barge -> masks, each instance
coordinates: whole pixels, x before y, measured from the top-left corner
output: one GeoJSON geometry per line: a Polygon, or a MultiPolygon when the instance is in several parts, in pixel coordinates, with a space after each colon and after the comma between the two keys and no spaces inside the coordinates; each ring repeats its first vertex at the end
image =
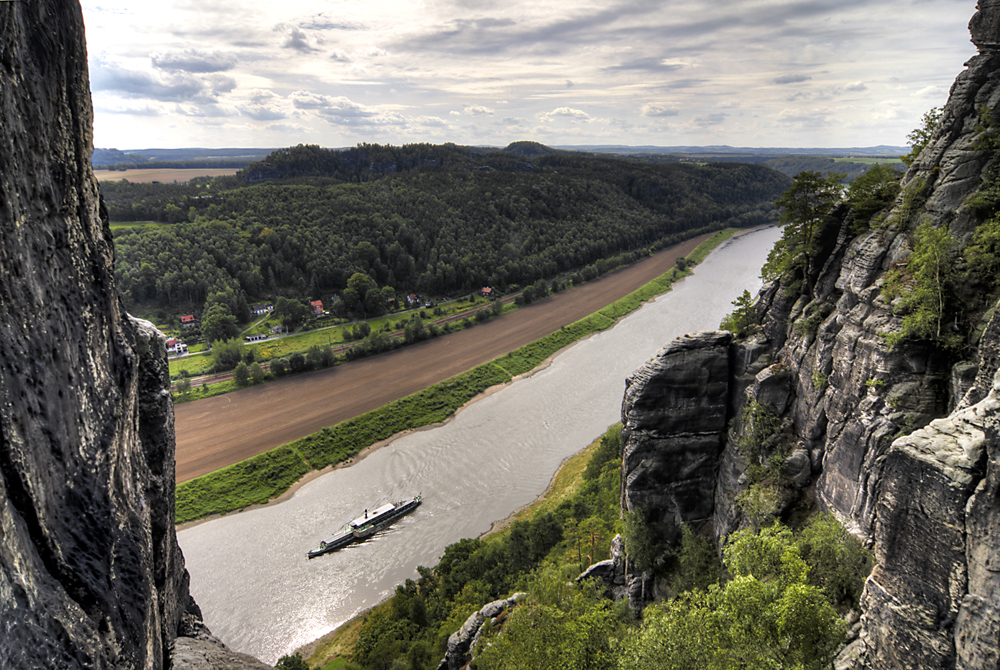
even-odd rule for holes
{"type": "Polygon", "coordinates": [[[363,515],[352,520],[331,540],[321,542],[319,547],[306,553],[309,559],[337,550],[354,542],[368,538],[375,533],[411,511],[421,504],[421,496],[417,495],[410,500],[386,504],[370,512],[366,509],[363,515]]]}

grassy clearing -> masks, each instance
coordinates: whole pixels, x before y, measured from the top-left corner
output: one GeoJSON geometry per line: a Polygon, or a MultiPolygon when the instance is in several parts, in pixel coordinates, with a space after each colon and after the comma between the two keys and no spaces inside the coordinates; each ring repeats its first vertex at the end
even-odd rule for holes
{"type": "MultiPolygon", "coordinates": [[[[634,292],[594,314],[493,361],[380,408],[224,469],[178,485],[175,522],[181,524],[214,514],[223,514],[278,497],[307,472],[346,460],[370,445],[404,431],[443,421],[468,401],[491,386],[509,381],[512,377],[529,371],[562,348],[589,334],[608,328],[619,318],[639,307],[642,302],[667,290],[674,279],[685,275],[673,269],[634,292]]],[[[716,234],[697,247],[687,260],[699,263],[714,248],[731,237],[735,231],[730,229],[716,234]]]]}
{"type": "Polygon", "coordinates": [[[170,225],[151,221],[140,221],[136,222],[110,222],[110,228],[113,233],[117,232],[121,230],[137,228],[161,226],[162,225],[170,225]]]}
{"type": "Polygon", "coordinates": [[[127,180],[134,183],[150,183],[156,181],[165,183],[180,182],[186,182],[196,177],[205,176],[215,177],[233,175],[237,172],[237,168],[134,168],[136,169],[118,170],[95,169],[94,174],[99,181],[116,181],[127,180]]]}

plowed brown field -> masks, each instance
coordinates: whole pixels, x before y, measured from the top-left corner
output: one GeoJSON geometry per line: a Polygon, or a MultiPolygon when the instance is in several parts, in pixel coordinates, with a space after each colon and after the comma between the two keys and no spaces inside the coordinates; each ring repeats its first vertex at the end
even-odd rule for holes
{"type": "Polygon", "coordinates": [[[176,406],[176,480],[182,482],[219,469],[379,407],[507,353],[593,313],[670,270],[677,257],[689,254],[707,235],[664,250],[644,260],[583,285],[567,290],[482,325],[381,355],[207,399],[176,406]]]}

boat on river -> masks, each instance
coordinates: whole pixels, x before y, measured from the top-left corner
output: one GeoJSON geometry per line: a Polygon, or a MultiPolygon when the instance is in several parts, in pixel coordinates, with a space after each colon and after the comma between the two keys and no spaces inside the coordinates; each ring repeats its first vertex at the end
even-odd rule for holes
{"type": "Polygon", "coordinates": [[[339,549],[353,543],[367,538],[411,511],[421,504],[421,496],[418,495],[407,501],[401,501],[384,505],[370,512],[366,509],[363,515],[349,521],[332,540],[321,542],[319,547],[306,553],[309,559],[313,558],[339,549]]]}

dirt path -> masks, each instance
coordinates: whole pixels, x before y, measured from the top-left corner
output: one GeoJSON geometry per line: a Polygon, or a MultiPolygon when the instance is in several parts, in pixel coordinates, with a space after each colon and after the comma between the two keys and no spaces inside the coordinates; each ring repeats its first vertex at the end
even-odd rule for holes
{"type": "Polygon", "coordinates": [[[664,250],[651,257],[586,284],[567,290],[482,325],[381,355],[207,399],[176,406],[176,480],[182,482],[219,469],[379,407],[507,353],[593,313],[670,270],[678,256],[687,256],[707,235],[664,250]]]}

